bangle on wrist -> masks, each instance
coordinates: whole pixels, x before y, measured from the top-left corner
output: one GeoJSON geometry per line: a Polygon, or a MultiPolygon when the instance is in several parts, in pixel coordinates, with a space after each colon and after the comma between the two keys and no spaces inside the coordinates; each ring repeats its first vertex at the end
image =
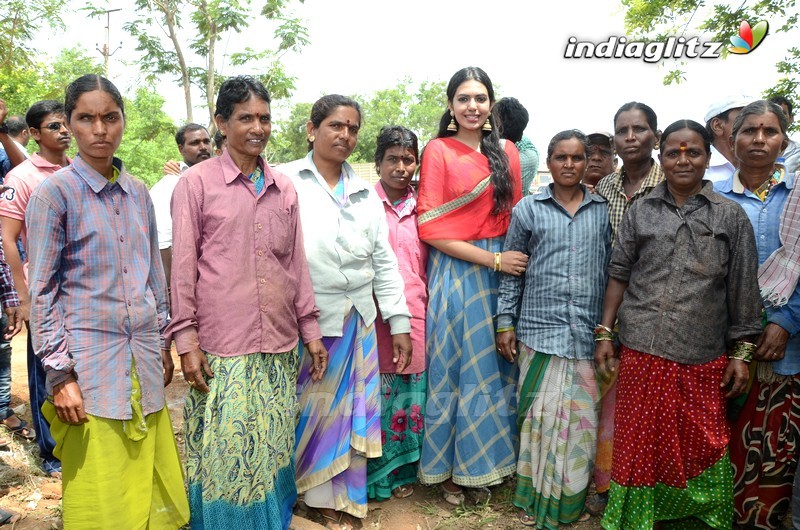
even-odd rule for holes
{"type": "Polygon", "coordinates": [[[502,267],[502,256],[501,252],[495,252],[494,255],[494,271],[496,272],[500,272],[502,267]]]}
{"type": "Polygon", "coordinates": [[[729,355],[729,359],[736,359],[746,363],[750,363],[756,350],[756,345],[752,343],[744,341],[737,341],[729,355]]]}
{"type": "Polygon", "coordinates": [[[615,341],[615,333],[606,331],[600,328],[594,329],[594,339],[596,342],[603,341],[615,341]]]}
{"type": "Polygon", "coordinates": [[[512,324],[511,326],[507,326],[500,328],[499,327],[496,331],[496,333],[500,333],[504,332],[513,331],[515,330],[515,328],[512,324]]]}

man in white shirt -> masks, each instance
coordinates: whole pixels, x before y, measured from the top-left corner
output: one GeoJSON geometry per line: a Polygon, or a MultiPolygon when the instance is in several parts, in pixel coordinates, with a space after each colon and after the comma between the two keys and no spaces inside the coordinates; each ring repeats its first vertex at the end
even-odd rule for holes
{"type": "Polygon", "coordinates": [[[30,156],[27,152],[26,147],[30,139],[30,133],[27,125],[23,117],[18,115],[6,116],[7,111],[4,100],[0,100],[0,184],[2,184],[8,172],[14,167],[25,161],[30,156]]]}
{"type": "Polygon", "coordinates": [[[736,170],[738,163],[728,141],[732,131],[733,124],[741,109],[754,100],[748,96],[740,95],[732,95],[721,99],[711,104],[708,109],[704,118],[707,130],[713,139],[711,150],[711,158],[707,169],[704,178],[713,182],[725,180],[736,170]]]}
{"type": "Polygon", "coordinates": [[[26,149],[31,137],[27,124],[23,116],[17,115],[12,115],[5,120],[8,130],[8,135],[20,151],[26,158],[30,157],[26,149]]]}
{"type": "Polygon", "coordinates": [[[195,164],[208,159],[212,156],[211,136],[204,126],[194,123],[190,123],[183,126],[176,132],[175,139],[183,159],[180,165],[180,174],[174,174],[166,169],[170,166],[165,167],[165,176],[150,189],[150,194],[154,205],[158,230],[158,240],[162,261],[166,275],[168,290],[170,285],[170,273],[172,258],[172,222],[170,206],[173,192],[182,172],[195,164]]]}

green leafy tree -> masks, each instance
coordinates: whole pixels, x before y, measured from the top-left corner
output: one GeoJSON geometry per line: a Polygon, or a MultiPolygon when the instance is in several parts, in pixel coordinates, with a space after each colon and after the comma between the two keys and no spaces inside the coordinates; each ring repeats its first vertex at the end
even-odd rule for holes
{"type": "Polygon", "coordinates": [[[30,66],[38,56],[36,44],[34,38],[37,32],[46,27],[64,28],[64,24],[60,14],[66,3],[59,0],[3,0],[0,4],[0,75],[5,76],[12,72],[15,68],[30,66]]]}
{"type": "MultiPolygon", "coordinates": [[[[668,37],[698,30],[710,34],[714,41],[727,43],[730,37],[737,34],[741,22],[746,20],[753,24],[761,20],[768,20],[771,32],[792,34],[796,43],[800,38],[800,29],[797,24],[800,13],[795,0],[746,0],[734,3],[699,0],[682,0],[678,2],[663,0],[621,0],[622,6],[626,9],[625,20],[626,31],[638,40],[663,40],[668,37]]],[[[778,93],[791,97],[795,95],[800,84],[800,48],[795,46],[787,50],[787,55],[776,64],[777,70],[784,76],[776,85],[767,90],[765,97],[778,93]]],[[[671,68],[664,80],[665,84],[679,83],[685,79],[684,64],[679,63],[671,68]]],[[[727,56],[727,46],[723,46],[722,53],[727,56]]]]}
{"type": "MultiPolygon", "coordinates": [[[[217,90],[226,77],[223,70],[231,68],[237,73],[249,73],[260,79],[276,98],[288,97],[294,89],[295,78],[287,74],[280,61],[287,52],[298,52],[309,42],[306,27],[288,8],[292,0],[266,0],[260,9],[250,0],[135,0],[138,16],[134,21],[125,25],[124,29],[136,39],[137,49],[141,54],[137,64],[150,81],[166,76],[179,80],[184,92],[187,120],[193,121],[191,86],[198,86],[208,109],[208,125],[213,125],[214,106],[217,90]],[[261,49],[245,48],[234,51],[226,56],[227,64],[220,65],[220,52],[217,45],[224,37],[249,30],[256,23],[259,31],[273,36],[274,45],[261,49]]],[[[103,12],[101,7],[90,7],[90,13],[97,14],[103,12]]]]}
{"type": "Polygon", "coordinates": [[[0,95],[7,103],[9,109],[15,114],[24,114],[31,105],[37,101],[44,99],[64,100],[65,88],[75,79],[85,74],[98,74],[102,72],[102,65],[88,55],[86,51],[81,48],[66,48],[61,50],[53,60],[45,62],[42,58],[33,58],[31,63],[16,67],[0,75],[0,95]]]}
{"type": "MultiPolygon", "coordinates": [[[[357,95],[352,97],[358,102],[362,110],[362,124],[357,145],[350,158],[350,162],[373,162],[377,137],[381,128],[387,125],[399,125],[407,127],[417,134],[421,147],[435,134],[439,119],[446,106],[445,82],[424,82],[415,88],[409,77],[400,81],[394,88],[384,89],[368,95],[357,95]]],[[[304,156],[307,152],[306,128],[312,105],[311,103],[299,103],[292,107],[288,120],[276,121],[268,148],[270,163],[284,163],[304,156]]]]}
{"type": "Polygon", "coordinates": [[[136,50],[143,54],[138,61],[149,82],[164,74],[179,78],[184,94],[187,122],[193,122],[193,111],[190,75],[186,57],[178,33],[181,23],[180,13],[188,7],[188,2],[180,0],[136,0],[135,5],[139,16],[135,21],[127,23],[122,27],[135,39],[137,45],[136,50]],[[169,44],[165,47],[161,37],[163,33],[167,37],[169,44]],[[155,27],[160,28],[160,34],[149,30],[155,27]]]}
{"type": "Polygon", "coordinates": [[[151,186],[163,176],[163,165],[168,160],[180,160],[180,155],[174,139],[176,127],[172,120],[163,110],[164,99],[151,88],[140,87],[136,92],[134,99],[125,99],[126,128],[117,156],[122,159],[128,172],[151,186]]]}
{"type": "Polygon", "coordinates": [[[285,163],[305,156],[307,152],[306,127],[312,107],[312,103],[299,103],[293,106],[289,118],[274,124],[270,140],[268,144],[267,151],[269,162],[275,164],[285,163]]]}
{"type": "Polygon", "coordinates": [[[414,89],[409,77],[398,83],[396,87],[377,91],[368,97],[356,96],[362,107],[362,126],[359,136],[359,142],[350,160],[356,162],[373,162],[377,137],[382,127],[389,125],[400,125],[408,128],[417,134],[421,147],[435,134],[439,119],[446,105],[445,84],[441,82],[434,83],[425,82],[414,89]]]}

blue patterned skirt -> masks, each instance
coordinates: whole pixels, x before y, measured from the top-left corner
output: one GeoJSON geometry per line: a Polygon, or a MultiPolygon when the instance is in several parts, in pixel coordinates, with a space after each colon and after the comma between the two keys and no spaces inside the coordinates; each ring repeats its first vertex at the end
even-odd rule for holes
{"type": "Polygon", "coordinates": [[[367,514],[367,459],[381,456],[380,383],[376,334],[374,324],[365,325],[362,316],[352,307],[344,319],[342,337],[322,337],[329,356],[328,368],[321,381],[313,382],[308,372],[312,362],[310,354],[303,355],[297,385],[300,414],[296,429],[296,480],[298,492],[305,494],[305,504],[315,508],[332,508],[363,519],[367,514]]]}
{"type": "MultiPolygon", "coordinates": [[[[496,309],[499,275],[489,269],[447,255],[431,248],[428,265],[429,297],[426,331],[426,347],[428,355],[428,394],[425,419],[425,432],[421,456],[420,479],[425,484],[437,484],[452,477],[454,483],[467,487],[480,487],[498,484],[516,471],[516,383],[518,375],[517,366],[504,360],[497,352],[493,316],[496,309]]],[[[493,252],[502,252],[503,238],[491,238],[472,242],[478,247],[493,252]]]]}

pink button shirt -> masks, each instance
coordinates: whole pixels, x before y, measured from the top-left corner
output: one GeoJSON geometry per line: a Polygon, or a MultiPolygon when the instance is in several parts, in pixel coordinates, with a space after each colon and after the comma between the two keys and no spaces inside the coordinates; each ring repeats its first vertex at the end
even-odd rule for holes
{"type": "Polygon", "coordinates": [[[25,245],[27,240],[27,232],[25,224],[25,212],[29,200],[34,190],[48,177],[61,169],[60,165],[51,163],[37,153],[21,164],[12,169],[8,174],[4,183],[11,188],[0,196],[0,215],[22,221],[21,238],[25,245]]]}
{"type": "MultiPolygon", "coordinates": [[[[389,229],[389,243],[397,256],[400,272],[405,285],[404,293],[411,316],[411,334],[413,353],[411,362],[403,373],[410,374],[423,372],[426,368],[425,341],[425,318],[428,298],[426,285],[427,247],[418,237],[416,202],[413,192],[409,187],[410,196],[405,203],[395,208],[387,196],[379,181],[375,186],[376,191],[383,203],[389,229]]],[[[383,322],[383,317],[376,320],[380,369],[381,373],[395,373],[395,366],[392,362],[392,340],[389,326],[383,322]]]]}
{"type": "Polygon", "coordinates": [[[242,174],[226,150],[222,156],[196,164],[183,174],[174,191],[172,199],[173,251],[171,296],[172,319],[166,334],[175,337],[178,353],[186,353],[197,347],[209,353],[222,356],[233,356],[254,353],[276,353],[289,351],[298,343],[298,333],[305,343],[322,337],[317,321],[318,314],[304,249],[296,192],[289,178],[266,166],[260,157],[258,161],[264,172],[265,186],[257,197],[253,183],[242,174]]]}

